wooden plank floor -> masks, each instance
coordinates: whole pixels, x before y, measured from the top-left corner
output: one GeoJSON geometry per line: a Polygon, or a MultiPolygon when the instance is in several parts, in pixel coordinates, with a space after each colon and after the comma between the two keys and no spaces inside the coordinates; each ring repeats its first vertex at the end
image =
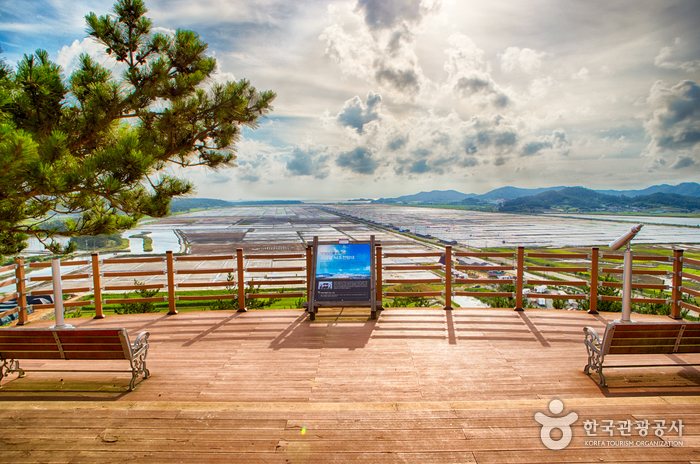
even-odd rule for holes
{"type": "MultiPolygon", "coordinates": [[[[598,387],[596,374],[588,377],[581,371],[586,362],[582,327],[589,325],[602,332],[606,323],[620,314],[590,315],[578,312],[535,310],[459,309],[449,312],[436,309],[391,309],[372,322],[364,309],[323,309],[313,323],[299,310],[270,310],[241,313],[222,311],[112,316],[102,320],[70,319],[78,327],[127,327],[132,340],[143,330],[151,331],[151,343],[147,362],[152,378],[138,381],[134,392],[127,392],[130,374],[90,373],[30,373],[18,380],[15,374],[2,380],[0,391],[0,462],[110,463],[141,462],[391,463],[395,462],[446,463],[653,462],[700,463],[700,371],[696,366],[606,370],[609,388],[598,387]],[[547,450],[540,437],[542,426],[533,418],[538,411],[554,418],[576,413],[571,443],[562,451],[547,450]],[[682,433],[668,430],[659,438],[650,427],[645,438],[633,426],[630,437],[621,436],[620,421],[674,422],[683,421],[682,433]],[[564,411],[557,415],[547,409],[552,398],[564,401],[564,411]],[[593,420],[599,425],[595,436],[587,436],[583,424],[593,420]],[[612,435],[602,430],[603,421],[614,421],[612,435]]],[[[125,368],[127,362],[22,362],[23,368],[125,368]]],[[[700,356],[609,357],[608,363],[700,361],[700,356]]],[[[661,317],[639,315],[636,321],[667,320],[661,317]]],[[[34,322],[29,327],[51,326],[52,321],[34,322]]],[[[555,430],[551,438],[558,439],[562,433],[555,430]]]]}

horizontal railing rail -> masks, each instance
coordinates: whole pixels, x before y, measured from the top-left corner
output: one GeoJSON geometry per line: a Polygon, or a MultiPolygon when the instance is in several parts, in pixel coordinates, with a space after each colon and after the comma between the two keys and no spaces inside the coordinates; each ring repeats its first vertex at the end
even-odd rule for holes
{"type": "Polygon", "coordinates": [[[440,278],[418,278],[414,279],[387,279],[383,280],[383,283],[388,284],[408,284],[419,283],[436,284],[440,284],[444,282],[444,279],[440,278]]]}
{"type": "Polygon", "coordinates": [[[211,274],[232,273],[236,271],[236,268],[230,267],[232,268],[217,268],[195,269],[182,269],[174,270],[175,274],[182,275],[192,275],[207,274],[211,274]]]}
{"type": "Polygon", "coordinates": [[[514,266],[510,265],[454,265],[453,268],[459,270],[476,270],[489,271],[510,270],[515,270],[514,266]]]}
{"type": "Polygon", "coordinates": [[[481,292],[459,291],[455,291],[453,294],[457,296],[483,297],[496,297],[515,298],[515,292],[481,292]]]}
{"type": "MultiPolygon", "coordinates": [[[[632,297],[630,301],[635,303],[667,304],[671,300],[667,299],[655,298],[650,298],[632,297]]],[[[603,301],[607,301],[622,302],[623,298],[624,297],[616,296],[601,295],[600,298],[603,301]]]]}
{"type": "Polygon", "coordinates": [[[523,270],[538,272],[555,272],[553,271],[570,273],[583,272],[588,272],[590,269],[587,267],[563,267],[541,266],[525,266],[523,270]]]}
{"type": "Polygon", "coordinates": [[[101,260],[101,264],[132,264],[137,263],[141,264],[146,263],[154,263],[166,261],[167,257],[149,257],[147,258],[108,258],[101,260]]]}
{"type": "MultiPolygon", "coordinates": [[[[670,287],[665,284],[655,284],[645,283],[639,284],[633,283],[631,286],[632,289],[649,289],[662,290],[666,290],[670,287]]],[[[623,288],[623,282],[602,282],[600,285],[603,287],[618,288],[623,288]]]]}
{"type": "Polygon", "coordinates": [[[106,285],[102,287],[102,290],[107,291],[112,291],[135,290],[140,290],[161,289],[166,287],[165,284],[143,284],[141,285],[106,285]]]}
{"type": "Polygon", "coordinates": [[[588,299],[588,295],[572,294],[548,294],[550,293],[544,294],[537,294],[533,297],[531,293],[526,296],[532,299],[551,299],[556,300],[560,299],[573,300],[583,300],[588,299]]]}
{"type": "Polygon", "coordinates": [[[194,256],[174,256],[174,261],[176,262],[183,261],[181,262],[192,261],[198,262],[205,261],[221,261],[232,260],[236,259],[236,255],[225,255],[207,256],[203,256],[198,255],[194,256]]]}
{"type": "Polygon", "coordinates": [[[454,255],[456,257],[473,257],[480,258],[489,257],[493,258],[497,257],[498,258],[513,258],[516,254],[512,252],[455,252],[454,255]]]}
{"type": "Polygon", "coordinates": [[[591,257],[587,254],[581,253],[555,253],[551,252],[545,253],[540,253],[526,252],[525,255],[526,258],[536,258],[559,259],[583,259],[587,260],[591,257]]]}
{"type": "MultiPolygon", "coordinates": [[[[673,258],[668,256],[643,255],[639,255],[635,254],[633,257],[634,261],[649,261],[668,262],[672,262],[673,258]]],[[[606,253],[601,255],[602,259],[605,259],[620,260],[620,261],[624,260],[624,254],[612,254],[606,253]]]]}
{"type": "MultiPolygon", "coordinates": [[[[633,275],[646,275],[657,276],[661,275],[666,276],[669,272],[664,270],[640,269],[633,269],[632,272],[633,275]]],[[[601,271],[602,273],[613,274],[622,274],[624,269],[612,268],[602,268],[601,271]]]]}
{"type": "Polygon", "coordinates": [[[8,265],[0,267],[0,273],[4,273],[9,271],[13,271],[16,270],[16,264],[11,264],[9,265],[8,265]]]}
{"type": "Polygon", "coordinates": [[[524,284],[531,285],[537,285],[535,286],[544,285],[554,285],[575,286],[579,286],[584,287],[589,285],[589,281],[573,280],[553,280],[531,279],[526,279],[524,284]]]}
{"type": "Polygon", "coordinates": [[[460,284],[501,284],[511,282],[515,282],[515,277],[510,278],[500,279],[490,279],[486,278],[470,279],[458,278],[454,279],[454,282],[460,284]]]}
{"type": "Polygon", "coordinates": [[[11,300],[15,299],[20,295],[16,292],[8,294],[0,298],[0,303],[4,303],[11,300]]]}

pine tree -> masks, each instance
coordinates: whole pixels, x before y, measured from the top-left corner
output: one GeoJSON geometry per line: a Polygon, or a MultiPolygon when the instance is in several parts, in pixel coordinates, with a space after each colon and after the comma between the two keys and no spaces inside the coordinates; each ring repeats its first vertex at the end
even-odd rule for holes
{"type": "Polygon", "coordinates": [[[152,22],[145,15],[147,10],[142,0],[117,0],[112,15],[98,16],[93,13],[86,16],[87,32],[125,69],[119,78],[88,55],[81,55],[78,69],[66,80],[59,66],[49,60],[47,52],[38,49],[33,55],[25,55],[14,70],[0,61],[0,255],[15,255],[25,248],[28,236],[36,236],[53,253],[68,252],[52,239],[57,233],[66,236],[107,234],[130,228],[145,215],[160,217],[167,215],[172,198],[193,192],[192,184],[173,175],[171,167],[205,166],[214,169],[234,166],[234,149],[243,127],[256,128],[259,119],[271,111],[275,93],[271,91],[258,92],[247,80],[214,84],[204,90],[216,68],[216,60],[206,55],[207,45],[193,31],[177,30],[172,36],[151,32],[152,22]],[[56,218],[72,217],[58,228],[56,218]]]}

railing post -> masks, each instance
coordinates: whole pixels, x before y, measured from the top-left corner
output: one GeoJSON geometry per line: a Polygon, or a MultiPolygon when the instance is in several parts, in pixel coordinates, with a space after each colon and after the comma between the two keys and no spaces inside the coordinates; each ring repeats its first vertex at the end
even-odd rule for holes
{"type": "Polygon", "coordinates": [[[174,266],[173,251],[166,251],[167,273],[168,295],[169,310],[168,315],[173,315],[177,314],[175,296],[174,270],[174,266]]]}
{"type": "Polygon", "coordinates": [[[383,292],[382,257],[382,246],[380,245],[375,246],[376,252],[376,300],[378,309],[384,309],[382,306],[383,296],[383,292]]]}
{"type": "Polygon", "coordinates": [[[245,306],[245,289],[244,270],[244,266],[243,249],[240,248],[236,250],[237,260],[238,291],[238,299],[239,307],[238,312],[246,312],[247,310],[245,306]]]}
{"type": "Polygon", "coordinates": [[[445,310],[453,310],[451,297],[452,295],[452,246],[448,244],[445,248],[445,310]]]}
{"type": "Polygon", "coordinates": [[[524,273],[524,247],[519,245],[517,253],[517,261],[516,284],[516,306],[514,309],[517,311],[523,311],[523,295],[524,273]]]}
{"type": "Polygon", "coordinates": [[[682,259],[684,250],[680,249],[673,249],[674,254],[672,284],[672,295],[671,312],[669,316],[673,319],[682,319],[680,302],[682,298],[681,285],[682,287],[682,272],[683,266],[682,259]]]}
{"type": "Polygon", "coordinates": [[[312,268],[312,250],[311,246],[307,245],[306,248],[306,283],[307,301],[307,305],[310,300],[311,288],[311,272],[315,272],[312,268]]]}
{"type": "Polygon", "coordinates": [[[19,257],[15,259],[16,270],[15,271],[16,277],[17,303],[19,307],[18,321],[16,325],[25,325],[29,323],[28,316],[26,294],[26,287],[24,263],[24,257],[19,257]]]}
{"type": "Polygon", "coordinates": [[[105,317],[103,313],[102,297],[101,280],[100,272],[99,255],[98,253],[92,253],[91,256],[92,264],[93,284],[93,288],[95,307],[95,314],[94,319],[101,319],[105,317]]]}
{"type": "Polygon", "coordinates": [[[73,328],[73,326],[65,323],[65,317],[63,301],[62,280],[60,258],[56,257],[53,257],[51,262],[52,278],[53,294],[55,318],[55,324],[52,328],[73,328]]]}
{"type": "Polygon", "coordinates": [[[590,272],[591,274],[589,298],[589,314],[598,314],[597,310],[598,292],[598,273],[599,251],[599,247],[591,247],[591,255],[590,272]]]}

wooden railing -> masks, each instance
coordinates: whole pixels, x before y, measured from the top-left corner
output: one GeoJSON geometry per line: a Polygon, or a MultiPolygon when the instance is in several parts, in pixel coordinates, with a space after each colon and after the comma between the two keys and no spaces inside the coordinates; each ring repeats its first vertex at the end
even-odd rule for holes
{"type": "MultiPolygon", "coordinates": [[[[675,257],[654,256],[634,255],[634,261],[639,262],[673,262],[675,257]]],[[[666,276],[668,272],[663,270],[641,269],[632,269],[632,275],[666,276]]],[[[636,284],[632,283],[632,289],[642,289],[669,290],[665,284],[636,284]]],[[[630,302],[642,303],[665,304],[667,303],[666,299],[656,298],[636,298],[632,297],[630,302]]],[[[622,254],[603,254],[601,258],[612,260],[623,260],[622,254]]],[[[602,282],[600,287],[605,287],[622,288],[622,282],[602,282]]],[[[621,302],[623,297],[601,295],[600,300],[621,302]]],[[[602,268],[601,272],[611,274],[622,274],[622,270],[618,268],[602,268]]],[[[675,277],[672,284],[674,288],[681,284],[679,281],[677,286],[675,277]]]]}
{"type": "MultiPolygon", "coordinates": [[[[599,301],[622,301],[620,296],[599,295],[602,287],[622,288],[622,283],[601,280],[601,274],[622,275],[622,253],[600,253],[596,246],[588,253],[525,252],[524,246],[512,252],[453,252],[451,246],[427,252],[383,252],[380,244],[376,248],[377,300],[380,304],[384,298],[415,297],[444,298],[444,309],[452,309],[452,296],[488,298],[502,297],[515,299],[514,310],[524,310],[523,300],[529,298],[546,299],[585,300],[589,302],[589,313],[596,315],[599,301]],[[574,291],[566,293],[526,293],[525,286],[566,286],[574,291]],[[384,286],[428,284],[432,289],[420,291],[383,291],[384,286]],[[476,291],[472,286],[512,284],[515,291],[476,291]],[[424,273],[424,276],[404,278],[401,273],[424,273]],[[497,278],[481,276],[488,271],[502,274],[497,278]],[[465,264],[459,258],[476,258],[476,262],[465,264]],[[576,266],[561,260],[576,260],[576,266]],[[395,262],[408,257],[410,263],[395,262]],[[400,275],[385,278],[387,272],[400,275]],[[557,277],[545,275],[541,273],[556,273],[557,277]],[[537,259],[536,265],[525,263],[537,259]],[[452,290],[455,284],[463,289],[452,290]]],[[[175,256],[171,251],[162,256],[135,258],[129,257],[101,259],[95,252],[89,260],[62,261],[61,268],[85,267],[87,269],[61,275],[61,279],[63,294],[93,293],[95,300],[63,302],[65,307],[80,307],[94,304],[96,318],[104,318],[104,304],[151,302],[168,302],[169,314],[177,314],[177,301],[238,299],[238,311],[246,311],[246,300],[261,298],[308,298],[310,290],[307,272],[311,265],[311,246],[303,253],[244,254],[242,249],[237,249],[235,254],[212,256],[175,256]],[[104,299],[104,292],[124,292],[145,289],[167,290],[167,295],[147,298],[118,298],[104,299]],[[102,278],[152,278],[164,275],[164,282],[102,285],[102,278]],[[212,289],[235,286],[238,291],[209,295],[175,295],[176,289],[212,289]],[[283,292],[246,292],[246,287],[276,286],[283,292]],[[228,279],[187,281],[188,276],[208,276],[226,274],[228,279]],[[146,270],[135,270],[133,264],[157,264],[146,270]],[[261,260],[272,260],[273,266],[260,266],[255,263],[261,260]],[[296,276],[274,277],[275,273],[292,273],[296,276]],[[288,287],[305,290],[284,292],[288,287]],[[110,264],[110,270],[101,268],[110,264]],[[273,265],[281,260],[282,266],[273,265]],[[178,281],[177,276],[186,276],[178,281]]],[[[671,291],[670,298],[634,297],[631,302],[647,304],[670,304],[670,317],[680,320],[683,309],[700,312],[700,307],[683,300],[687,297],[700,297],[700,292],[684,284],[684,279],[700,283],[700,276],[687,271],[691,268],[700,268],[700,260],[683,257],[683,250],[675,249],[672,256],[634,256],[634,263],[672,263],[672,271],[642,267],[633,267],[633,276],[671,277],[671,286],[664,283],[633,283],[633,290],[671,291]]],[[[1,287],[14,286],[16,291],[0,295],[0,303],[17,299],[16,308],[2,314],[18,313],[18,325],[28,324],[26,296],[53,295],[53,288],[27,290],[27,283],[52,281],[52,277],[27,275],[27,269],[50,268],[52,263],[24,263],[23,258],[17,258],[14,265],[0,267],[1,287]]],[[[52,308],[53,304],[33,305],[33,309],[52,308]]]]}
{"type": "MultiPolygon", "coordinates": [[[[457,270],[462,271],[486,271],[499,272],[512,271],[517,268],[513,265],[505,265],[477,264],[459,265],[452,266],[457,270]]],[[[453,281],[457,284],[466,284],[472,286],[478,284],[483,284],[487,285],[498,284],[515,283],[515,278],[506,277],[497,279],[489,278],[457,278],[453,281]]],[[[516,255],[512,252],[486,252],[482,253],[472,252],[455,252],[456,258],[463,257],[468,257],[481,259],[486,258],[514,259],[516,255]]],[[[487,292],[465,291],[455,291],[454,296],[483,297],[499,297],[512,298],[516,297],[516,292],[487,292]]],[[[452,305],[445,305],[448,308],[452,305]]]]}
{"type": "Polygon", "coordinates": [[[382,301],[384,296],[392,298],[395,297],[441,297],[445,294],[445,298],[449,299],[449,295],[440,290],[426,291],[394,291],[382,292],[383,284],[392,285],[439,284],[443,284],[447,285],[448,278],[442,278],[436,275],[434,271],[445,271],[445,266],[436,261],[435,258],[441,259],[446,253],[440,252],[428,252],[406,253],[402,252],[382,254],[382,247],[378,245],[377,250],[377,301],[382,301]],[[382,279],[383,271],[391,271],[400,275],[403,273],[419,271],[429,271],[435,277],[403,278],[396,278],[382,279]],[[385,258],[388,259],[414,258],[418,259],[419,263],[403,264],[382,264],[385,258]]]}
{"type": "MultiPolygon", "coordinates": [[[[556,253],[552,252],[526,253],[519,248],[519,254],[524,253],[524,258],[545,259],[549,265],[539,266],[524,266],[524,270],[530,272],[548,272],[555,271],[558,273],[582,273],[591,272],[591,278],[597,280],[597,266],[586,267],[574,266],[555,266],[563,260],[588,260],[595,261],[592,257],[594,253],[597,257],[598,249],[594,247],[590,256],[588,254],[572,253],[556,253]]],[[[562,280],[540,279],[523,279],[524,284],[537,286],[544,285],[551,285],[575,287],[584,287],[589,286],[594,287],[588,281],[580,280],[562,280]]],[[[538,293],[536,298],[549,299],[584,300],[588,299],[590,295],[576,294],[546,294],[538,293]]],[[[592,313],[597,312],[594,306],[588,311],[592,313]]]]}

